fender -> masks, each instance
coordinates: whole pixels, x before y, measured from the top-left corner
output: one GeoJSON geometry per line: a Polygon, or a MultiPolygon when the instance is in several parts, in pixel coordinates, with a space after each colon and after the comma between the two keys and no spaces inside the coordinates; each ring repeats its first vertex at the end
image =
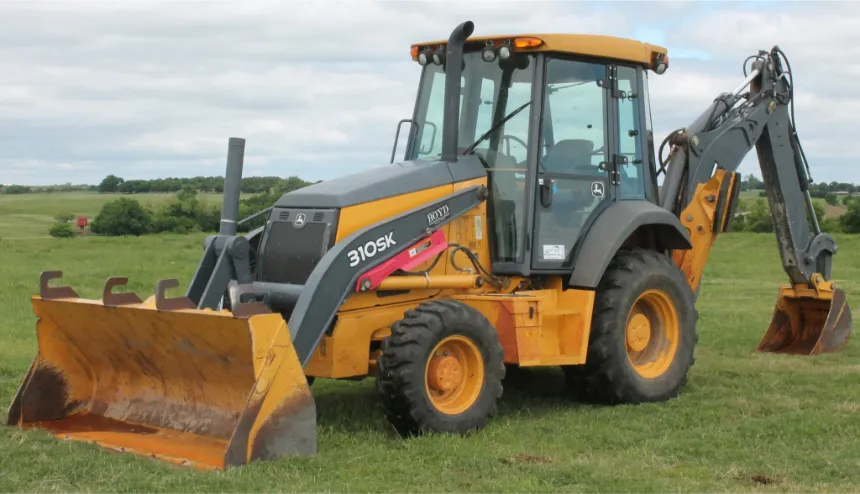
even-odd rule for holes
{"type": "Polygon", "coordinates": [[[585,231],[576,248],[573,257],[574,270],[569,281],[570,288],[595,289],[600,281],[606,268],[617,251],[632,234],[642,227],[655,229],[659,249],[691,249],[692,245],[688,232],[674,214],[650,202],[642,200],[624,200],[615,202],[601,212],[589,228],[585,231]]]}

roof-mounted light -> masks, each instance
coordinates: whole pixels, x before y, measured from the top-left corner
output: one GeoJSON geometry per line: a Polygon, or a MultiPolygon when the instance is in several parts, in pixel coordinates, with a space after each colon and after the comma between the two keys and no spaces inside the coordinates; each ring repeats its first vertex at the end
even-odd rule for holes
{"type": "Polygon", "coordinates": [[[538,38],[528,37],[523,37],[514,39],[513,44],[516,49],[521,49],[536,48],[543,45],[543,40],[538,38]]]}
{"type": "Polygon", "coordinates": [[[661,75],[667,71],[669,64],[669,60],[667,55],[662,53],[655,53],[652,59],[652,69],[656,74],[661,75]]]}
{"type": "Polygon", "coordinates": [[[432,55],[433,61],[436,65],[443,65],[445,60],[445,50],[443,45],[439,45],[432,55]]]}
{"type": "Polygon", "coordinates": [[[411,48],[410,54],[413,59],[417,58],[419,51],[419,46],[415,45],[414,44],[411,48]]]}
{"type": "Polygon", "coordinates": [[[493,42],[490,40],[488,40],[485,47],[482,52],[482,59],[486,62],[490,62],[494,61],[496,57],[496,53],[495,51],[493,42]]]}
{"type": "Polygon", "coordinates": [[[427,50],[423,50],[417,56],[419,64],[422,66],[426,66],[429,62],[430,59],[428,55],[427,50]]]}
{"type": "Polygon", "coordinates": [[[510,58],[512,52],[511,47],[511,40],[509,39],[504,41],[504,45],[499,48],[499,56],[502,60],[506,60],[510,58]]]}

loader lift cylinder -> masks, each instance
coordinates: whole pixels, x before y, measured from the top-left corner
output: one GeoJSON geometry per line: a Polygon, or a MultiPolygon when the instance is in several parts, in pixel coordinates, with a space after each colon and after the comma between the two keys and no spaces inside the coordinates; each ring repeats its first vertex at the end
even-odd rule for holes
{"type": "Polygon", "coordinates": [[[243,167],[245,143],[245,139],[241,138],[231,137],[229,140],[227,161],[224,185],[224,189],[219,234],[223,236],[234,236],[237,232],[237,226],[243,167]]]}

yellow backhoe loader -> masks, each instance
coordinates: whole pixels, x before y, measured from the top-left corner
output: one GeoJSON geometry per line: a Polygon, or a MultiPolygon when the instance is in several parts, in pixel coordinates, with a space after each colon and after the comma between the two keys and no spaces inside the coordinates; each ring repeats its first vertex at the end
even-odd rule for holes
{"type": "Polygon", "coordinates": [[[789,283],[780,289],[772,321],[758,351],[809,355],[837,351],[846,344],[851,328],[850,309],[830,274],[835,241],[820,230],[808,191],[809,169],[794,127],[791,67],[779,47],[753,55],[743,82],[733,91],[719,95],[692,124],[671,134],[655,151],[648,94],[649,73],[663,74],[670,63],[665,48],[614,37],[558,34],[472,37],[473,23],[464,22],[446,40],[414,44],[410,57],[423,68],[416,102],[403,161],[323,182],[285,194],[268,210],[266,225],[241,236],[236,232],[245,140],[233,137],[229,143],[220,231],[206,239],[204,254],[184,296],[167,296],[178,280],[160,280],[150,298],[115,290],[128,280],[109,277],[100,300],[83,299],[53,271],[42,272],[39,295],[33,297],[39,351],[9,409],[8,425],[49,430],[57,436],[203,468],[223,468],[283,455],[316,455],[316,411],[310,388],[314,378],[355,379],[373,375],[387,418],[403,436],[433,431],[459,433],[482,428],[496,412],[507,365],[562,367],[571,390],[581,399],[607,404],[653,402],[674,398],[684,386],[697,343],[696,304],[703,270],[716,237],[730,227],[742,181],[736,170],[747,153],[755,147],[766,188],[778,249],[789,283]]]}

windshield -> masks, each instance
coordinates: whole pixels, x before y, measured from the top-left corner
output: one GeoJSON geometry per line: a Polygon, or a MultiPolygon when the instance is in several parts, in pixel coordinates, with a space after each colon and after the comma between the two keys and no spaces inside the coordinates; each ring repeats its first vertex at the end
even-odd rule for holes
{"type": "MultiPolygon", "coordinates": [[[[532,82],[534,70],[534,55],[513,53],[506,61],[498,57],[492,62],[483,61],[480,52],[464,53],[464,67],[461,79],[458,149],[460,154],[494,126],[498,124],[516,110],[530,102],[532,94],[532,82]]],[[[441,156],[445,76],[442,67],[431,63],[424,68],[416,118],[418,124],[415,147],[417,158],[435,158],[441,156]]],[[[527,149],[529,121],[529,106],[508,119],[475,147],[475,152],[482,155],[491,167],[500,166],[507,168],[525,168],[527,149]]]]}

